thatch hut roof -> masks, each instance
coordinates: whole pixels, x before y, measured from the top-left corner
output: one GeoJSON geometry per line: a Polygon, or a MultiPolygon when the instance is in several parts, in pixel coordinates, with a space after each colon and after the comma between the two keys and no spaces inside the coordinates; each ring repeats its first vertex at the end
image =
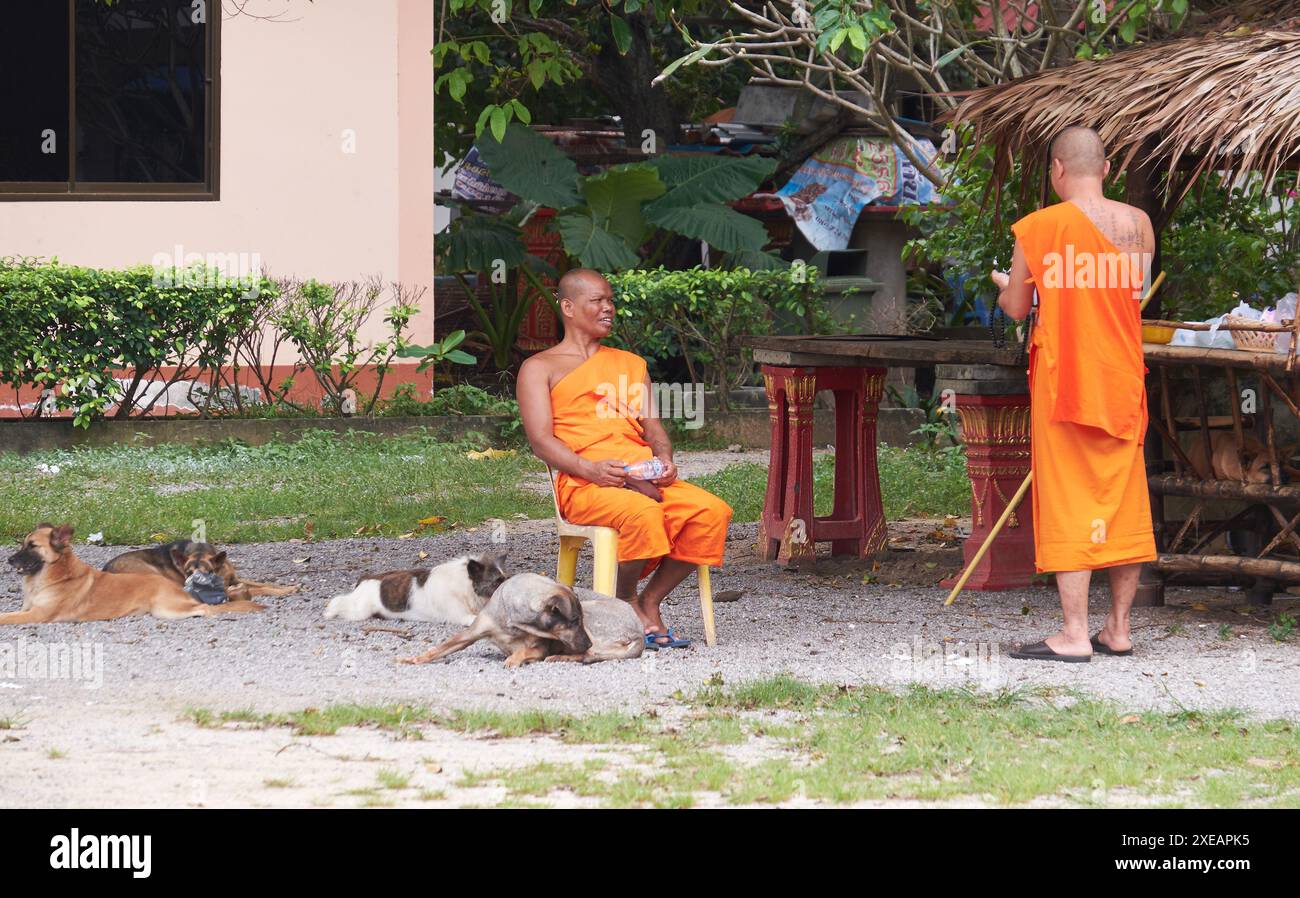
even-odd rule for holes
{"type": "Polygon", "coordinates": [[[1269,30],[1214,36],[1204,35],[1148,44],[1098,60],[1085,60],[972,92],[948,118],[974,127],[977,141],[995,148],[994,182],[1000,185],[1017,155],[1027,169],[1026,185],[1036,183],[1050,139],[1063,127],[1083,124],[1098,131],[1109,153],[1113,171],[1125,170],[1132,164],[1149,164],[1158,171],[1181,174],[1166,181],[1166,190],[1178,189],[1177,200],[1203,171],[1239,172],[1256,169],[1271,181],[1279,169],[1300,164],[1300,29],[1289,22],[1269,30]]]}

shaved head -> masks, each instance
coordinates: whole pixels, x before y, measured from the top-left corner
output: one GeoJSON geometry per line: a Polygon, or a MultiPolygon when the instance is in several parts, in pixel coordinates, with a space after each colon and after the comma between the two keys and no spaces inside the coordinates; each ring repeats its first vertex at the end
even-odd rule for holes
{"type": "Polygon", "coordinates": [[[1067,177],[1104,177],[1105,151],[1104,146],[1097,132],[1090,128],[1079,126],[1071,126],[1060,132],[1052,142],[1050,150],[1050,160],[1059,160],[1067,177]]]}
{"type": "Polygon", "coordinates": [[[580,293],[594,289],[599,290],[609,285],[606,279],[598,272],[593,269],[583,268],[577,268],[566,272],[560,279],[557,285],[557,295],[560,300],[569,299],[577,299],[580,293]]]}

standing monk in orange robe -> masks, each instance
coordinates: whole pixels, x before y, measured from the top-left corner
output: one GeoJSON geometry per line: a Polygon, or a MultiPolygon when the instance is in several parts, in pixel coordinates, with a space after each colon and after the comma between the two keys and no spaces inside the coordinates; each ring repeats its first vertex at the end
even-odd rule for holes
{"type": "Polygon", "coordinates": [[[701,488],[677,479],[671,441],[651,406],[652,392],[645,361],[632,353],[600,345],[612,333],[615,311],[612,288],[602,275],[588,268],[566,272],[556,287],[565,335],[560,343],[527,359],[521,367],[516,391],[525,432],[536,455],[559,472],[556,495],[562,515],[573,524],[607,526],[619,531],[617,596],[630,602],[645,627],[647,648],[684,647],[690,643],[664,626],[659,604],[698,564],[721,565],[732,510],[725,502],[701,488]],[[652,482],[628,478],[624,467],[658,457],[667,470],[652,482]],[[638,580],[654,571],[652,578],[638,595],[638,580]]]}
{"type": "Polygon", "coordinates": [[[1147,414],[1139,303],[1142,280],[1156,246],[1150,220],[1143,210],[1104,198],[1102,186],[1109,169],[1100,137],[1089,128],[1069,127],[1053,140],[1050,153],[1051,184],[1062,202],[1026,216],[1012,226],[1016,239],[1010,274],[995,271],[991,277],[1000,288],[999,305],[1012,319],[1024,319],[1031,309],[1033,288],[1038,290],[1038,308],[1030,348],[1032,502],[1037,572],[1054,571],[1064,616],[1063,629],[1039,643],[1019,647],[1009,656],[1028,660],[1089,661],[1092,654],[1131,654],[1129,615],[1142,564],[1156,558],[1143,451],[1147,414]],[[1108,569],[1112,606],[1102,629],[1090,638],[1087,617],[1091,571],[1108,569]]]}

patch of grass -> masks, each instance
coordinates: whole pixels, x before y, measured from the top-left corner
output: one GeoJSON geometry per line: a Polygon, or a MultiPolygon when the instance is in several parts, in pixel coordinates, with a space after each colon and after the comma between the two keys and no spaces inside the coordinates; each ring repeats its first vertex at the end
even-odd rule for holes
{"type": "Polygon", "coordinates": [[[517,513],[540,518],[552,514],[549,497],[520,487],[522,480],[541,468],[526,450],[505,458],[467,459],[471,444],[448,444],[421,432],[392,436],[312,430],[295,442],[276,442],[254,448],[234,441],[195,447],[174,445],[82,448],[23,455],[0,453],[0,536],[16,540],[42,519],[73,523],[81,536],[101,530],[108,544],[148,544],[157,532],[172,538],[190,533],[193,519],[204,519],[209,539],[222,544],[303,537],[308,522],[316,539],[351,537],[362,527],[376,535],[395,536],[416,529],[421,518],[444,516],[447,524],[472,525],[489,518],[509,519],[517,513]],[[34,475],[39,463],[59,465],[58,475],[34,475]],[[320,483],[331,483],[332,490],[320,490],[320,483]]]}
{"type": "Polygon", "coordinates": [[[384,789],[391,790],[399,790],[409,788],[411,778],[409,774],[405,774],[393,769],[385,768],[377,771],[376,778],[379,786],[384,789]]]}
{"type": "Polygon", "coordinates": [[[0,716],[0,731],[6,731],[24,728],[31,720],[19,714],[12,715],[0,716]]]}
{"type": "Polygon", "coordinates": [[[47,757],[52,760],[64,759],[68,756],[64,751],[54,748],[50,748],[47,753],[47,757]]]}
{"type": "Polygon", "coordinates": [[[1221,624],[1218,630],[1218,638],[1222,641],[1227,641],[1231,639],[1233,634],[1230,625],[1226,624],[1221,624]]]}
{"type": "Polygon", "coordinates": [[[1111,704],[1075,694],[1068,708],[1053,704],[1059,690],[1006,690],[992,694],[914,687],[900,693],[872,687],[818,686],[784,675],[727,689],[710,685],[689,701],[689,713],[665,717],[649,725],[636,759],[594,766],[543,764],[466,776],[464,786],[501,785],[513,796],[539,799],[563,788],[612,806],[688,807],[710,793],[731,804],[773,804],[799,797],[830,804],[892,799],[939,801],[974,798],[995,805],[1017,805],[1045,796],[1067,804],[1106,804],[1110,795],[1151,799],[1156,804],[1300,806],[1300,744],[1290,721],[1250,722],[1231,712],[1126,713],[1111,704]],[[762,725],[762,712],[779,713],[782,722],[768,735],[779,747],[751,760],[739,760],[722,750],[729,744],[740,745],[762,725]]]}
{"type": "MultiPolygon", "coordinates": [[[[910,516],[968,515],[970,511],[970,490],[963,451],[958,450],[929,451],[915,447],[901,448],[879,445],[877,456],[883,506],[887,519],[894,520],[910,516]]],[[[693,480],[698,485],[713,492],[731,505],[736,522],[757,521],[761,512],[767,479],[767,466],[752,463],[739,463],[693,480]]],[[[824,454],[814,460],[814,511],[820,515],[829,514],[832,508],[834,475],[834,456],[824,454]]]]}
{"type": "Polygon", "coordinates": [[[230,723],[245,724],[260,728],[273,727],[291,727],[298,735],[334,735],[341,727],[371,727],[395,732],[404,738],[420,739],[419,726],[445,723],[444,718],[427,708],[402,704],[372,705],[340,704],[285,713],[261,714],[250,709],[217,712],[210,709],[188,708],[184,715],[199,727],[217,727],[230,723]]]}
{"type": "MultiPolygon", "coordinates": [[[[23,455],[0,453],[0,538],[18,539],[40,520],[71,521],[82,536],[100,530],[107,544],[149,544],[157,533],[172,538],[190,533],[194,519],[203,519],[210,540],[222,543],[283,540],[311,534],[316,539],[348,538],[359,533],[391,537],[418,530],[420,520],[433,516],[446,518],[441,527],[476,525],[490,518],[547,518],[553,513],[548,495],[520,486],[542,469],[525,447],[512,456],[469,460],[465,453],[478,444],[441,442],[420,432],[392,436],[311,429],[296,442],[275,442],[255,447],[232,441],[206,446],[169,445],[71,449],[23,455]],[[60,467],[58,475],[33,475],[41,463],[60,467]],[[336,488],[322,492],[322,481],[336,488]]],[[[877,454],[885,513],[891,520],[910,515],[969,514],[970,502],[963,452],[880,446],[877,454]]],[[[739,523],[759,519],[768,472],[763,464],[739,463],[694,481],[729,502],[739,523]]],[[[814,464],[815,506],[819,514],[829,511],[833,488],[833,456],[822,456],[814,464]]]]}
{"type": "Polygon", "coordinates": [[[1275,641],[1284,642],[1288,640],[1295,628],[1296,621],[1293,615],[1286,612],[1279,614],[1275,622],[1269,626],[1269,634],[1275,641]]]}
{"type": "Polygon", "coordinates": [[[295,787],[298,784],[291,778],[270,778],[262,780],[264,788],[279,789],[286,789],[295,787]]]}
{"type": "Polygon", "coordinates": [[[551,735],[564,741],[584,743],[599,742],[638,742],[646,737],[646,730],[641,718],[615,712],[606,712],[578,717],[572,715],[536,710],[517,712],[501,712],[485,710],[455,711],[444,721],[444,725],[459,732],[485,734],[503,738],[512,738],[540,734],[551,735]]]}
{"type": "Polygon", "coordinates": [[[418,800],[427,802],[444,801],[448,798],[444,790],[430,790],[424,789],[419,792],[417,796],[418,800]]]}

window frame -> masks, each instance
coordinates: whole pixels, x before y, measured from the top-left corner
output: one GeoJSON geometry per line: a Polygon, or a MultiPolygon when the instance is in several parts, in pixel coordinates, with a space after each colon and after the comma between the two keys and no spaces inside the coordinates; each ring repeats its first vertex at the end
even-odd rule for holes
{"type": "Polygon", "coordinates": [[[77,182],[76,177],[76,0],[68,0],[69,22],[67,41],[69,78],[67,154],[69,159],[69,178],[65,181],[0,181],[0,202],[63,201],[219,201],[220,145],[220,39],[222,8],[219,2],[210,2],[208,6],[209,19],[206,23],[205,42],[204,164],[206,179],[203,183],[129,182],[77,182]]]}

